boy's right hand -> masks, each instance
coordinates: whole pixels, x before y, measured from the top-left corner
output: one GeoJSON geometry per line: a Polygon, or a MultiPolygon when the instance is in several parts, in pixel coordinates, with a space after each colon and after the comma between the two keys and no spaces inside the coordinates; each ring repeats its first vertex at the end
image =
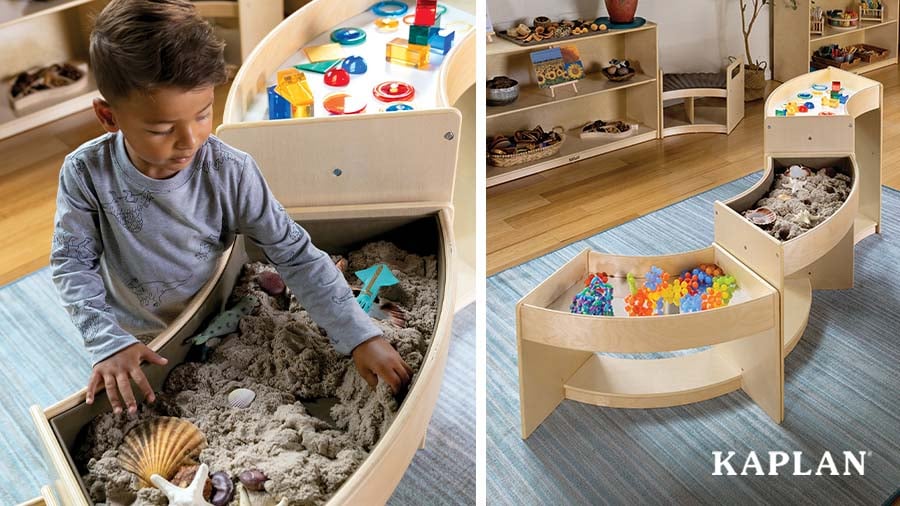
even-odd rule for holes
{"type": "Polygon", "coordinates": [[[130,414],[137,413],[137,405],[131,386],[131,379],[135,382],[148,402],[155,403],[155,395],[140,366],[142,358],[153,364],[162,365],[167,364],[168,360],[154,352],[148,347],[142,343],[136,343],[123,349],[95,365],[87,387],[86,400],[87,404],[93,404],[95,393],[104,387],[115,414],[122,413],[122,398],[130,414]]]}

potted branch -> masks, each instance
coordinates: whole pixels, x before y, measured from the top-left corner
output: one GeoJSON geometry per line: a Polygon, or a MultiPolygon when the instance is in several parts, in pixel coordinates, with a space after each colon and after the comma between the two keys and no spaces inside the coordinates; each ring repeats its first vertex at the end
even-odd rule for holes
{"type": "Polygon", "coordinates": [[[749,39],[753,28],[763,7],[773,0],[739,0],[742,20],[742,29],[746,57],[744,66],[745,70],[745,93],[744,91],[745,103],[763,98],[765,94],[765,71],[767,67],[767,62],[753,59],[750,53],[749,39]]]}

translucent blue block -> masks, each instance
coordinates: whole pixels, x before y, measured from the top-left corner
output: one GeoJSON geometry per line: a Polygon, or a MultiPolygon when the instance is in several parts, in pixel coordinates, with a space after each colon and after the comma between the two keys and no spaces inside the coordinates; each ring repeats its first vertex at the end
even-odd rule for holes
{"type": "Polygon", "coordinates": [[[429,39],[430,51],[438,54],[445,55],[451,50],[455,35],[455,31],[451,31],[445,35],[441,35],[439,31],[436,31],[429,39]]]}
{"type": "Polygon", "coordinates": [[[268,101],[269,107],[269,120],[286,119],[292,118],[291,103],[275,91],[275,87],[274,85],[267,88],[268,101]]]}

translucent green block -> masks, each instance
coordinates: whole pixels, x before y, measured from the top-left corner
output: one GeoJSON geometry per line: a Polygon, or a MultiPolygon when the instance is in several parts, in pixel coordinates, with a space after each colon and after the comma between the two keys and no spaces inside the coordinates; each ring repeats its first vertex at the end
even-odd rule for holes
{"type": "Polygon", "coordinates": [[[429,34],[430,30],[430,26],[414,25],[410,25],[409,30],[409,37],[408,39],[409,43],[417,45],[428,45],[429,34]]]}

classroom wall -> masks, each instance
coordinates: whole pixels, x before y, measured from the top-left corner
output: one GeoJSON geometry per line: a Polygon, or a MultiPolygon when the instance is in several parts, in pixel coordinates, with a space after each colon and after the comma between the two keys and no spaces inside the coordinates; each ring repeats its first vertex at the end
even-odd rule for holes
{"type": "MultiPolygon", "coordinates": [[[[741,18],[738,0],[639,0],[636,15],[658,23],[660,66],[667,72],[712,71],[727,60],[728,55],[744,56],[743,37],[741,31],[741,18]]],[[[488,15],[496,29],[502,29],[523,22],[530,25],[533,17],[543,15],[556,19],[588,18],[608,15],[603,0],[559,0],[551,3],[544,0],[487,0],[488,15]]],[[[751,56],[755,59],[770,61],[770,24],[769,7],[765,6],[754,26],[750,43],[751,56]]]]}

